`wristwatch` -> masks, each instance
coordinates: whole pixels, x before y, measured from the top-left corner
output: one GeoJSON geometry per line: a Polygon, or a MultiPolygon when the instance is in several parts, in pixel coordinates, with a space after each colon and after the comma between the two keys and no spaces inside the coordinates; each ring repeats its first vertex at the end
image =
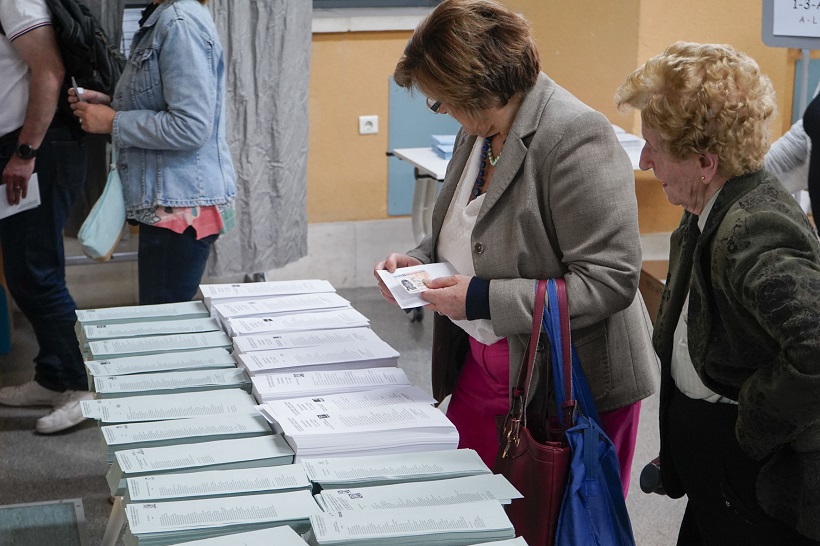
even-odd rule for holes
{"type": "Polygon", "coordinates": [[[31,145],[22,143],[18,143],[15,149],[15,154],[20,158],[26,160],[34,159],[37,155],[38,150],[32,147],[31,145]]]}

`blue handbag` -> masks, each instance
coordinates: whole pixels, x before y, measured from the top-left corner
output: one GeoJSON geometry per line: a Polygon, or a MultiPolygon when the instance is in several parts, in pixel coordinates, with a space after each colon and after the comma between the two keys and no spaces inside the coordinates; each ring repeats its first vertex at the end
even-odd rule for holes
{"type": "Polygon", "coordinates": [[[566,287],[563,279],[548,281],[548,307],[543,314],[543,325],[550,338],[555,400],[560,414],[569,420],[566,436],[572,451],[569,476],[558,519],[555,542],[557,546],[597,545],[616,546],[634,546],[635,542],[620,479],[620,466],[613,444],[601,428],[597,409],[575,349],[571,344],[566,287]],[[570,378],[565,372],[565,358],[571,358],[570,378]],[[566,399],[565,390],[559,387],[569,381],[570,400],[566,399]]]}

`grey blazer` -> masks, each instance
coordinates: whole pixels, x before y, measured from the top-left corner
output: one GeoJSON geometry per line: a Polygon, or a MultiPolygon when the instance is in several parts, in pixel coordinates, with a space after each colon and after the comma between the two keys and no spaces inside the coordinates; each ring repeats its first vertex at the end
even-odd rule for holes
{"type": "MultiPolygon", "coordinates": [[[[542,73],[523,101],[508,136],[472,233],[472,252],[476,275],[490,281],[490,309],[495,334],[509,339],[511,383],[516,379],[531,327],[535,280],[564,276],[567,285],[574,340],[600,412],[621,407],[651,395],[658,385],[659,367],[651,342],[651,323],[638,291],[641,257],[633,170],[607,119],[578,100],[542,73]]],[[[440,195],[433,210],[433,230],[410,255],[426,263],[436,260],[436,243],[446,213],[476,138],[460,131],[440,195]]],[[[464,333],[444,317],[436,317],[433,358],[433,391],[439,400],[451,391],[463,360],[463,347],[459,342],[464,333]]]]}

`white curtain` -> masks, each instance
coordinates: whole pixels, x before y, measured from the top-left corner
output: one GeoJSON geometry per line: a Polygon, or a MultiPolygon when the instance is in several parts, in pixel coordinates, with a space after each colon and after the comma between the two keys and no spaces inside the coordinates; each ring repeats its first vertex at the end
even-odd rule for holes
{"type": "Polygon", "coordinates": [[[229,277],[279,268],[307,254],[307,225],[306,202],[308,129],[308,94],[312,6],[308,0],[211,0],[209,4],[223,43],[227,69],[227,114],[229,143],[237,173],[236,228],[217,240],[206,274],[210,277],[229,277]]]}

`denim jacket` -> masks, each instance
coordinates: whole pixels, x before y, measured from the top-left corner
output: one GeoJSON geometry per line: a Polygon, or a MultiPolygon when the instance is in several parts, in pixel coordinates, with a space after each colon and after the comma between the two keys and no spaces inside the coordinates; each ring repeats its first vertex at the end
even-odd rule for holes
{"type": "Polygon", "coordinates": [[[235,172],[226,139],[225,114],[225,68],[222,48],[208,8],[195,0],[167,0],[161,4],[135,35],[129,60],[114,93],[112,107],[116,110],[111,137],[119,148],[118,168],[123,184],[127,212],[132,212],[160,205],[174,207],[220,205],[230,203],[236,193],[235,172]]]}

